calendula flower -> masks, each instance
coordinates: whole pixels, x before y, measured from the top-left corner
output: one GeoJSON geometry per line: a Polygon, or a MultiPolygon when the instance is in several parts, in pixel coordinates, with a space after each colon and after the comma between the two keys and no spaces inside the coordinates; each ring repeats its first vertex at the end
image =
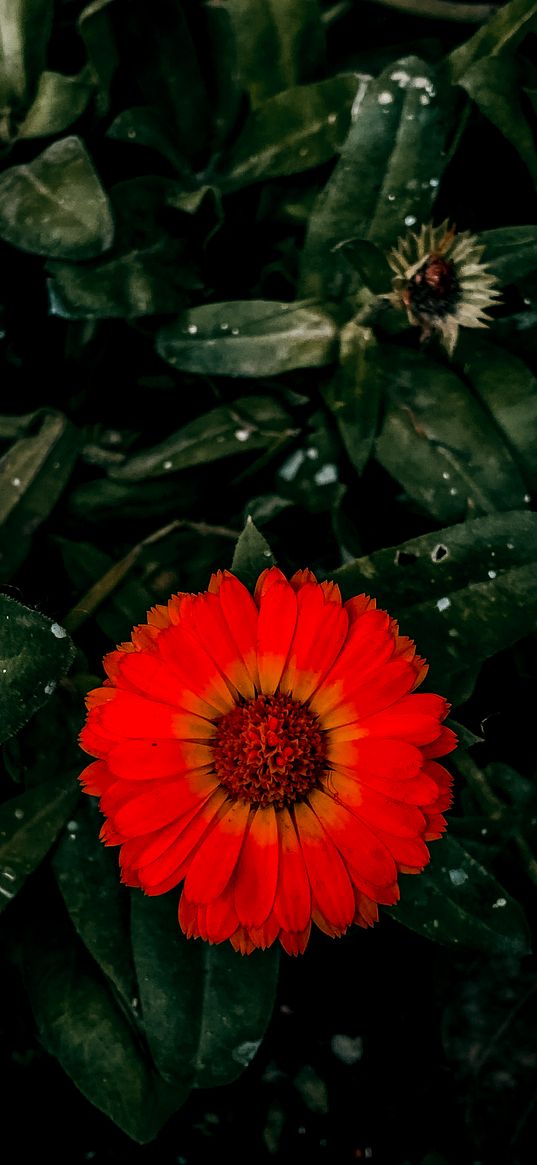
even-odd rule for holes
{"type": "Polygon", "coordinates": [[[428,339],[434,331],[438,333],[445,348],[452,355],[458,339],[459,327],[481,328],[486,327],[491,318],[485,313],[497,300],[500,293],[494,287],[496,278],[481,261],[484,250],[477,237],[469,232],[456,233],[455,228],[449,228],[447,220],[441,226],[423,225],[419,234],[410,232],[387,257],[394,274],[393,291],[386,296],[394,305],[405,309],[410,323],[421,328],[421,339],[428,339]]]}
{"type": "Polygon", "coordinates": [[[397,624],[365,594],[342,603],[339,587],[302,570],[289,580],[274,566],[260,574],[254,597],[230,571],[213,575],[207,593],[177,595],[148,613],[148,623],[134,628],[131,640],[104,658],[108,681],[88,695],[89,717],[80,737],[84,749],[97,758],[80,777],[86,792],[98,796],[106,820],[101,835],[108,845],[119,845],[122,881],[155,896],[183,883],[178,919],[185,934],[218,943],[229,939],[242,954],[279,942],[292,955],[305,950],[312,922],[331,937],[341,935],[353,922],[366,927],[378,919],[377,904],[397,902],[399,872],[419,873],[430,859],[426,842],[439,837],[446,826],[442,813],[450,804],[450,775],[436,760],[455,746],[455,735],[442,724],[449,707],[438,695],[413,693],[428,669],[409,639],[399,634],[397,624]]]}

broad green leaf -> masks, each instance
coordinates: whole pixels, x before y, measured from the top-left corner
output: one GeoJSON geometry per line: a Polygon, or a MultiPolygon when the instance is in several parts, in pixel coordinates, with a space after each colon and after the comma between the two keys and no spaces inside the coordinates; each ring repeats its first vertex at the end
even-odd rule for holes
{"type": "Polygon", "coordinates": [[[177,916],[177,893],[158,898],[146,897],[138,893],[132,894],[132,941],[146,1035],[155,1062],[165,1079],[178,1081],[184,1088],[193,1080],[198,1086],[209,1087],[228,1083],[239,1075],[252,1058],[262,1039],[272,1012],[278,969],[277,950],[255,952],[246,959],[237,954],[228,942],[214,946],[201,941],[187,940],[180,931],[177,916]]]}
{"type": "Polygon", "coordinates": [[[174,519],[182,515],[187,516],[199,499],[200,489],[193,480],[183,481],[178,496],[177,481],[148,480],[140,483],[113,481],[106,479],[97,479],[80,485],[70,493],[68,503],[70,513],[82,523],[109,523],[112,527],[118,522],[132,522],[136,539],[139,520],[155,520],[160,523],[169,517],[174,519]]]}
{"type": "Polygon", "coordinates": [[[256,527],[251,517],[248,517],[244,528],[236,544],[231,568],[233,572],[251,591],[254,587],[261,572],[275,563],[269,544],[256,527]]]}
{"type": "Polygon", "coordinates": [[[33,713],[46,702],[60,678],[66,673],[74,657],[75,651],[74,646],[63,627],[36,611],[31,610],[5,594],[0,596],[0,743],[17,732],[33,713]]]}
{"type": "Polygon", "coordinates": [[[191,171],[185,156],[177,144],[165,115],[158,109],[148,106],[137,106],[125,110],[116,117],[106,134],[113,140],[125,141],[157,151],[181,174],[191,177],[191,171]]]}
{"type": "Polygon", "coordinates": [[[50,782],[40,784],[5,802],[0,807],[0,913],[18,892],[26,879],[43,860],[71,812],[79,795],[79,790],[73,780],[61,782],[56,779],[50,782]]]}
{"type": "Polygon", "coordinates": [[[347,133],[351,110],[359,80],[356,74],[340,74],[335,77],[319,82],[283,91],[255,108],[230,152],[226,154],[221,164],[223,174],[222,185],[225,190],[234,189],[265,179],[299,173],[328,161],[339,151],[347,133]]]}
{"type": "Polygon", "coordinates": [[[537,183],[537,152],[533,133],[527,120],[521,99],[521,88],[517,63],[512,53],[508,50],[496,55],[478,59],[459,77],[458,82],[475,102],[484,116],[488,118],[511,143],[520,155],[534,182],[537,183]]]}
{"type": "Polygon", "coordinates": [[[109,107],[109,91],[118,63],[118,54],[110,17],[115,0],[94,0],[82,10],[78,19],[78,28],[85,45],[90,69],[97,91],[97,110],[102,115],[106,114],[109,107]]]}
{"type": "Polygon", "coordinates": [[[96,256],[112,245],[113,224],[108,200],[82,142],[76,137],[69,137],[56,142],[31,162],[8,169],[0,176],[0,237],[21,249],[54,258],[85,259],[96,256]]]}
{"type": "Polygon", "coordinates": [[[365,591],[378,599],[378,605],[400,620],[402,633],[414,637],[419,651],[431,664],[427,685],[456,701],[469,697],[480,663],[534,631],[537,614],[537,591],[535,584],[537,565],[537,514],[515,511],[469,521],[413,539],[399,546],[381,550],[340,568],[329,576],[341,586],[345,599],[365,591]]]}
{"type": "Polygon", "coordinates": [[[241,114],[244,95],[239,69],[236,41],[232,21],[227,5],[220,4],[220,0],[204,0],[201,10],[199,26],[204,46],[204,54],[211,63],[211,75],[210,82],[212,119],[211,136],[211,148],[214,155],[219,151],[230,135],[241,114]]]}
{"type": "Polygon", "coordinates": [[[413,56],[393,63],[378,79],[359,86],[352,112],[351,126],[339,160],[327,184],[314,205],[303,255],[301,295],[339,297],[353,287],[352,273],[345,252],[345,243],[365,239],[384,249],[394,245],[406,228],[428,221],[442,172],[447,162],[446,142],[452,118],[452,97],[433,67],[413,56]]]}
{"type": "Polygon", "coordinates": [[[331,512],[340,499],[341,491],[339,462],[341,455],[340,444],[336,435],[326,423],[326,414],[319,410],[310,417],[307,430],[300,444],[292,450],[278,468],[276,476],[278,492],[313,514],[331,512]]]}
{"type": "Polygon", "coordinates": [[[294,368],[321,366],[334,360],[337,331],[335,322],[320,310],[300,302],[293,304],[260,300],[254,300],[202,305],[193,309],[159,331],[157,339],[157,352],[178,369],[210,375],[261,377],[276,375],[294,368]]]}
{"type": "MultiPolygon", "coordinates": [[[[13,444],[0,460],[0,580],[7,581],[24,560],[30,548],[35,531],[52,511],[72,472],[79,449],[80,435],[73,425],[60,413],[43,413],[40,429],[33,435],[23,436],[13,444]]],[[[41,418],[36,414],[32,427],[41,418]]]]}
{"type": "Polygon", "coordinates": [[[496,276],[501,284],[515,283],[531,272],[537,269],[537,226],[528,225],[500,228],[482,232],[479,240],[485,247],[483,261],[496,276]]]}
{"type": "Polygon", "coordinates": [[[1,112],[0,139],[8,142],[16,132],[13,122],[23,114],[31,100],[41,71],[44,67],[54,8],[53,0],[0,0],[0,108],[1,112]]]}
{"type": "Polygon", "coordinates": [[[340,367],[322,393],[325,403],[333,414],[349,457],[357,472],[361,474],[370,456],[377,427],[383,378],[378,375],[375,358],[376,352],[376,342],[372,331],[351,321],[341,331],[340,367]]]}
{"type": "Polygon", "coordinates": [[[376,443],[376,458],[422,508],[441,521],[457,520],[465,516],[491,512],[497,509],[513,509],[524,505],[526,487],[507,446],[487,413],[452,370],[417,352],[386,345],[378,351],[376,359],[377,376],[383,379],[387,401],[382,429],[376,443]]]}
{"type": "Polygon", "coordinates": [[[531,489],[537,487],[537,445],[535,439],[537,428],[537,380],[523,361],[487,338],[466,332],[461,337],[455,352],[454,361],[496,423],[508,446],[513,452],[526,481],[531,489]]]}
{"type": "Polygon", "coordinates": [[[133,318],[149,315],[170,314],[183,309],[189,302],[187,289],[200,286],[192,268],[184,261],[181,250],[166,239],[150,247],[132,250],[125,254],[99,261],[90,267],[73,264],[49,264],[49,271],[52,277],[48,283],[49,304],[51,313],[68,319],[133,318]]]}
{"type": "Polygon", "coordinates": [[[59,73],[46,71],[42,73],[34,100],[30,108],[18,130],[18,137],[24,139],[55,135],[64,131],[83,113],[94,91],[94,85],[88,70],[83,70],[79,75],[67,76],[59,73]]]}
{"type": "Polygon", "coordinates": [[[135,1006],[137,990],[129,936],[129,900],[127,890],[121,885],[117,849],[106,848],[98,837],[102,821],[95,802],[85,795],[55,850],[52,860],[52,867],[71,920],[84,944],[119,994],[128,1008],[135,1006]]]}
{"type": "Polygon", "coordinates": [[[133,1140],[144,1143],[153,1139],[169,1116],[184,1099],[184,1095],[164,1083],[157,1075],[146,1057],[138,1033],[114,999],[104,979],[71,928],[66,917],[54,903],[47,900],[48,909],[37,912],[28,929],[23,954],[24,979],[39,1032],[45,1049],[58,1059],[62,1067],[87,1099],[110,1118],[133,1140]]]}
{"type": "Polygon", "coordinates": [[[235,33],[239,76],[244,86],[248,90],[254,106],[277,93],[315,77],[324,58],[324,37],[318,0],[266,0],[262,5],[256,0],[227,0],[226,7],[235,33]]]}
{"type": "Polygon", "coordinates": [[[473,36],[452,52],[449,59],[451,73],[454,81],[458,81],[475,62],[490,57],[496,57],[506,50],[515,48],[530,31],[537,16],[537,3],[533,0],[511,0],[511,3],[502,5],[486,24],[482,25],[473,36]]]}
{"type": "Polygon", "coordinates": [[[120,465],[111,467],[108,474],[111,478],[122,481],[138,481],[146,478],[164,476],[170,473],[253,450],[266,449],[292,432],[290,415],[274,398],[264,396],[241,397],[230,404],[220,406],[190,422],[159,445],[135,454],[120,465]]]}
{"type": "Polygon", "coordinates": [[[412,930],[436,941],[448,944],[456,943],[493,955],[505,953],[523,955],[529,952],[529,932],[522,909],[493,876],[482,866],[452,837],[448,835],[430,845],[431,862],[420,876],[403,878],[400,902],[387,910],[398,921],[412,930]]]}

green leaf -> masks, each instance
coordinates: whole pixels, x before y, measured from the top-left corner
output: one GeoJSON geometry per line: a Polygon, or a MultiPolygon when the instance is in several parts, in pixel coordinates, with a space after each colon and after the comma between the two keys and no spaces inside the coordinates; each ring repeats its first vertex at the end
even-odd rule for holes
{"type": "MultiPolygon", "coordinates": [[[[0,580],[7,581],[24,560],[30,548],[34,532],[52,511],[72,472],[79,449],[80,434],[61,413],[43,413],[41,425],[36,434],[20,437],[0,460],[0,580]]],[[[40,417],[38,413],[28,418],[33,428],[40,417]]]]}
{"type": "Polygon", "coordinates": [[[121,885],[117,850],[106,847],[99,839],[99,832],[102,822],[97,806],[89,797],[83,797],[82,802],[55,850],[52,860],[52,868],[70,917],[80,938],[107,978],[118,992],[129,1010],[137,993],[135,973],[130,946],[129,923],[129,898],[127,890],[121,885]]]}
{"type": "Polygon", "coordinates": [[[511,0],[511,3],[502,5],[494,14],[488,22],[480,27],[472,37],[452,52],[449,59],[453,80],[458,81],[474,62],[484,59],[490,56],[495,57],[507,49],[514,49],[532,29],[532,25],[537,15],[537,3],[533,0],[511,0]]]}
{"type": "Polygon", "coordinates": [[[530,951],[528,928],[522,909],[493,876],[482,866],[453,838],[448,835],[442,839],[431,844],[431,863],[421,875],[403,879],[400,902],[396,906],[388,908],[388,913],[408,928],[436,941],[448,944],[459,943],[464,946],[490,954],[506,953],[524,955],[530,951]]]}
{"type": "MultiPolygon", "coordinates": [[[[129,578],[115,589],[108,600],[98,607],[95,616],[96,622],[107,637],[116,642],[124,640],[129,633],[132,626],[143,621],[147,610],[152,604],[154,598],[140,579],[129,578]]],[[[78,595],[83,594],[109,571],[114,564],[114,559],[95,546],[87,542],[76,542],[63,538],[55,538],[61,554],[63,566],[78,595]]]]}
{"type": "Polygon", "coordinates": [[[537,183],[537,151],[532,130],[526,118],[521,98],[521,89],[518,66],[512,53],[509,49],[497,55],[478,59],[459,77],[458,82],[478,106],[482,114],[490,120],[519,153],[531,176],[534,183],[537,183]]]}
{"type": "Polygon", "coordinates": [[[49,264],[49,270],[52,277],[48,283],[50,310],[52,314],[70,319],[124,318],[131,319],[147,315],[170,314],[181,310],[190,301],[186,290],[200,285],[191,266],[184,262],[181,248],[166,240],[144,249],[135,249],[125,254],[98,262],[91,267],[69,264],[49,264]]]}
{"type": "Polygon", "coordinates": [[[28,789],[20,795],[5,802],[0,806],[0,913],[20,890],[25,880],[43,860],[71,812],[79,795],[79,790],[74,780],[62,782],[55,780],[28,789]]]}
{"type": "Polygon", "coordinates": [[[107,113],[109,106],[109,91],[118,63],[118,54],[110,17],[110,9],[115,0],[93,0],[90,4],[82,10],[78,19],[78,29],[86,48],[88,63],[97,92],[97,110],[102,115],[107,113]]]}
{"type": "Polygon", "coordinates": [[[228,1083],[237,1077],[248,1064],[262,1039],[272,1012],[278,971],[278,952],[274,949],[255,952],[246,959],[238,955],[228,942],[216,945],[186,939],[180,931],[177,919],[177,898],[175,894],[153,898],[137,893],[132,895],[132,940],[146,1034],[155,1062],[163,1076],[185,1088],[192,1082],[205,1088],[228,1083]]]}
{"type": "Polygon", "coordinates": [[[502,284],[517,282],[537,268],[537,226],[527,225],[502,228],[481,232],[480,241],[485,247],[483,261],[502,284]]]}
{"type": "Polygon", "coordinates": [[[254,587],[261,572],[275,563],[269,544],[256,527],[251,517],[248,517],[244,528],[237,542],[234,552],[231,570],[251,591],[254,587]]]}
{"type": "Polygon", "coordinates": [[[65,630],[57,623],[26,607],[6,595],[0,595],[0,743],[19,730],[32,714],[46,702],[58,681],[67,671],[74,657],[75,649],[65,630]]]}
{"type": "Polygon", "coordinates": [[[84,111],[94,91],[94,85],[87,69],[75,76],[68,76],[58,73],[45,71],[41,75],[36,95],[30,108],[18,130],[18,138],[29,139],[44,136],[51,136],[62,132],[72,124],[84,111]]]}
{"type": "Polygon", "coordinates": [[[537,592],[535,586],[537,559],[537,515],[516,510],[470,521],[410,540],[399,546],[381,550],[338,569],[330,577],[340,584],[345,598],[365,591],[378,599],[378,605],[400,620],[402,633],[414,637],[419,652],[426,656],[431,665],[426,684],[456,702],[470,695],[480,663],[533,631],[537,614],[537,592]]]}
{"type": "Polygon", "coordinates": [[[358,89],[352,112],[351,126],[339,160],[327,184],[314,205],[303,255],[301,295],[339,297],[353,287],[352,274],[343,245],[355,239],[365,239],[384,249],[393,246],[406,227],[427,221],[436,195],[436,189],[447,161],[446,141],[452,118],[452,99],[434,68],[412,56],[394,63],[377,79],[358,89]]]}
{"type": "Polygon", "coordinates": [[[241,397],[230,404],[218,407],[190,422],[159,445],[135,454],[120,465],[109,468],[109,477],[122,481],[139,481],[147,478],[165,476],[172,472],[182,470],[246,452],[267,448],[280,442],[290,432],[290,416],[272,396],[241,397]]]}
{"type": "Polygon", "coordinates": [[[261,180],[298,173],[329,161],[340,149],[347,132],[358,79],[356,74],[340,74],[335,77],[305,86],[299,86],[279,93],[254,109],[230,152],[222,159],[223,185],[225,190],[236,189],[261,180]]]}
{"type": "Polygon", "coordinates": [[[407,494],[427,512],[442,521],[456,520],[465,516],[519,507],[524,504],[526,487],[516,465],[492,420],[454,372],[420,353],[385,344],[376,357],[377,376],[383,377],[387,401],[382,429],[376,443],[376,459],[404,488],[407,494]]]}
{"type": "Polygon", "coordinates": [[[361,475],[370,456],[377,427],[383,377],[378,375],[375,357],[376,353],[376,342],[372,331],[351,321],[341,331],[340,367],[329,384],[321,390],[326,404],[333,414],[349,457],[357,472],[361,475]]]}
{"type": "Polygon", "coordinates": [[[193,309],[159,331],[157,339],[157,352],[178,369],[210,375],[261,377],[276,375],[294,368],[320,366],[333,361],[337,331],[334,321],[321,311],[300,302],[293,304],[260,300],[254,300],[202,305],[193,309]]]}
{"type": "Polygon", "coordinates": [[[40,74],[45,64],[48,43],[52,22],[54,5],[52,0],[0,0],[0,25],[2,32],[0,39],[0,106],[2,120],[0,124],[0,139],[7,141],[17,133],[11,121],[21,117],[31,100],[40,74]]]}
{"type": "Polygon", "coordinates": [[[76,137],[69,137],[56,142],[30,163],[17,166],[5,171],[0,178],[0,237],[21,249],[54,258],[83,259],[94,257],[112,245],[113,224],[108,200],[82,142],[76,137]]]}
{"type": "Polygon", "coordinates": [[[47,911],[42,909],[31,921],[24,947],[24,980],[42,1041],[48,1052],[57,1058],[63,1068],[86,1098],[109,1117],[134,1140],[143,1143],[152,1140],[170,1115],[184,1098],[159,1078],[146,1058],[138,1033],[113,998],[104,980],[54,903],[47,900],[47,911]]]}
{"type": "Polygon", "coordinates": [[[162,111],[149,106],[137,106],[125,110],[116,117],[107,132],[107,137],[115,140],[124,141],[158,151],[179,173],[192,178],[191,171],[185,156],[178,146],[167,120],[162,111]]]}
{"type": "Polygon", "coordinates": [[[454,360],[493,419],[515,457],[530,488],[537,488],[537,449],[535,438],[537,427],[537,380],[524,362],[513,354],[486,338],[465,332],[461,337],[455,351],[454,360]]]}
{"type": "Polygon", "coordinates": [[[226,7],[230,17],[235,35],[239,75],[244,86],[249,92],[254,106],[277,93],[314,78],[322,62],[324,54],[324,37],[318,0],[267,0],[262,5],[256,0],[227,0],[226,7]]]}

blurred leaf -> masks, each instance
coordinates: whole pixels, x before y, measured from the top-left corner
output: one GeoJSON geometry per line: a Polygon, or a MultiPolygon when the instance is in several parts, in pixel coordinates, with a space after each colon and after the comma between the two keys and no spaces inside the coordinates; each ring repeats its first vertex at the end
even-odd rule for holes
{"type": "Polygon", "coordinates": [[[186,480],[182,478],[180,484],[176,479],[165,482],[161,480],[143,482],[139,484],[99,479],[82,484],[69,494],[69,510],[80,522],[101,524],[131,521],[137,528],[141,520],[154,519],[161,520],[188,514],[198,499],[199,491],[192,479],[186,480]]]}
{"type": "Polygon", "coordinates": [[[324,53],[324,36],[318,0],[267,0],[263,5],[256,0],[227,0],[226,6],[235,33],[239,74],[254,106],[277,93],[314,78],[323,61],[324,53]]]}
{"type": "Polygon", "coordinates": [[[278,952],[273,948],[244,958],[237,954],[228,942],[215,945],[186,939],[178,927],[176,893],[152,899],[136,892],[132,897],[132,939],[146,1034],[156,1064],[165,1078],[179,1081],[184,1088],[192,1079],[199,1087],[211,1087],[227,1083],[239,1076],[257,1050],[271,1016],[278,972],[278,952]]]}
{"type": "Polygon", "coordinates": [[[143,1143],[153,1139],[170,1114],[184,1098],[160,1080],[146,1059],[138,1034],[114,1000],[105,982],[60,911],[49,901],[47,910],[36,914],[28,930],[24,952],[24,978],[41,1038],[47,1051],[55,1056],[81,1092],[133,1139],[143,1143]]]}
{"type": "Polygon", "coordinates": [[[321,390],[326,404],[333,414],[349,457],[357,472],[361,474],[370,456],[376,431],[380,405],[383,377],[378,375],[376,363],[376,341],[371,330],[350,321],[341,331],[340,367],[329,384],[321,390]]]}
{"type": "Polygon", "coordinates": [[[18,137],[24,139],[53,135],[63,132],[83,113],[95,88],[86,69],[76,76],[68,76],[58,73],[45,71],[41,75],[35,99],[18,130],[18,137]]]}
{"type": "MultiPolygon", "coordinates": [[[[141,580],[131,578],[123,582],[97,610],[95,616],[96,622],[108,638],[116,642],[124,641],[132,626],[144,620],[145,613],[152,603],[152,597],[141,580]]],[[[55,539],[62,556],[63,564],[69,578],[79,594],[83,594],[86,590],[108,572],[113,565],[113,558],[92,544],[85,542],[76,542],[63,538],[55,539]]]]}
{"type": "Polygon", "coordinates": [[[31,610],[8,596],[0,594],[0,669],[2,673],[2,682],[0,686],[0,742],[17,732],[33,713],[45,703],[59,680],[67,671],[74,657],[75,651],[74,646],[63,627],[36,611],[31,610]]]}
{"type": "MultiPolygon", "coordinates": [[[[489,119],[510,142],[519,153],[533,180],[537,184],[537,152],[533,133],[526,118],[521,99],[521,89],[517,64],[512,52],[508,50],[495,55],[477,59],[457,80],[478,106],[482,114],[489,119]]],[[[537,14],[537,4],[533,7],[537,14]]]]}
{"type": "Polygon", "coordinates": [[[376,359],[377,376],[383,379],[387,400],[382,428],[376,443],[376,457],[380,463],[424,510],[440,520],[447,521],[500,509],[513,509],[525,504],[525,485],[506,444],[502,441],[495,424],[451,369],[435,362],[421,353],[387,345],[380,349],[376,359]]]}
{"type": "Polygon", "coordinates": [[[121,112],[115,119],[107,132],[107,136],[114,140],[125,141],[157,151],[181,174],[192,177],[189,165],[185,156],[177,144],[168,122],[162,111],[149,106],[136,106],[121,112]]]}
{"type": "Polygon", "coordinates": [[[102,115],[107,113],[109,106],[109,91],[118,63],[117,49],[110,19],[110,10],[115,0],[94,0],[83,9],[78,19],[78,28],[85,45],[91,72],[98,90],[97,101],[98,112],[102,115]]]}
{"type": "Polygon", "coordinates": [[[466,331],[460,339],[455,352],[454,361],[459,367],[481,401],[491,415],[508,446],[512,450],[530,488],[537,488],[537,447],[535,439],[537,428],[537,380],[522,360],[490,340],[466,331]]]}
{"type": "Polygon", "coordinates": [[[256,527],[250,515],[235,547],[231,569],[248,588],[253,591],[258,578],[262,571],[274,564],[274,559],[269,544],[256,527]]]}
{"type": "Polygon", "coordinates": [[[224,189],[236,189],[260,180],[289,175],[310,169],[327,161],[340,149],[348,129],[350,113],[359,79],[356,74],[340,74],[335,77],[305,86],[299,86],[279,93],[254,109],[230,152],[226,154],[221,164],[224,189]]]}
{"type": "Polygon", "coordinates": [[[505,953],[524,955],[530,950],[527,925],[522,909],[493,876],[483,867],[452,837],[448,835],[431,845],[431,862],[420,876],[404,878],[401,891],[401,900],[396,906],[387,908],[391,915],[408,928],[436,941],[448,944],[459,943],[472,949],[495,955],[505,953]]]}
{"type": "MultiPolygon", "coordinates": [[[[42,425],[34,435],[24,436],[14,443],[0,460],[0,580],[7,581],[26,557],[36,528],[46,519],[54,507],[72,472],[79,449],[80,434],[61,413],[42,413],[42,425]]],[[[39,414],[29,420],[35,422],[39,414]]]]}
{"type": "Polygon", "coordinates": [[[159,445],[135,454],[120,465],[109,468],[109,477],[122,481],[136,481],[150,477],[165,476],[169,473],[218,460],[244,452],[270,447],[274,443],[279,443],[290,427],[291,419],[285,409],[271,396],[240,397],[229,405],[220,406],[190,422],[159,445]]]}
{"type": "Polygon", "coordinates": [[[487,22],[476,31],[473,36],[452,52],[449,59],[453,78],[456,82],[476,62],[490,56],[495,57],[507,49],[514,49],[523,38],[531,31],[533,22],[537,14],[537,3],[533,0],[511,0],[511,3],[502,5],[487,22]]]}
{"type": "Polygon", "coordinates": [[[40,784],[5,802],[0,807],[0,913],[18,892],[26,879],[42,861],[71,812],[79,795],[79,791],[74,780],[56,780],[40,784]]]}
{"type": "Polygon", "coordinates": [[[330,512],[338,501],[341,493],[340,474],[340,449],[337,437],[326,424],[326,415],[319,410],[310,417],[307,430],[298,447],[293,449],[279,467],[276,474],[278,491],[313,514],[330,512]]]}
{"type": "Polygon", "coordinates": [[[413,56],[394,63],[367,87],[361,81],[352,110],[351,126],[339,160],[327,184],[314,205],[303,255],[301,295],[340,297],[353,283],[344,244],[355,239],[365,239],[384,249],[394,244],[407,226],[427,221],[436,195],[436,189],[447,161],[446,141],[451,122],[452,99],[434,68],[413,56]]]}
{"type": "Polygon", "coordinates": [[[211,145],[213,153],[217,152],[228,137],[239,117],[244,95],[239,69],[236,40],[230,13],[227,7],[221,4],[220,0],[202,0],[200,22],[206,58],[211,61],[210,76],[206,78],[212,113],[211,145]]]}
{"type": "Polygon", "coordinates": [[[0,237],[21,249],[54,258],[83,259],[94,257],[112,245],[113,225],[108,201],[83,144],[78,137],[69,137],[56,142],[31,162],[8,169],[0,176],[0,237]]]}
{"type": "Polygon", "coordinates": [[[277,375],[290,369],[321,366],[333,360],[337,330],[334,321],[320,310],[300,302],[292,304],[262,300],[253,300],[204,305],[190,310],[173,323],[165,326],[158,333],[157,350],[162,357],[174,366],[183,370],[211,375],[245,376],[252,377],[277,375]]]}
{"type": "Polygon", "coordinates": [[[537,592],[535,586],[537,555],[537,515],[516,510],[470,521],[413,539],[399,546],[381,550],[338,569],[329,576],[341,586],[345,599],[365,591],[376,597],[379,605],[401,621],[402,633],[414,637],[419,651],[427,657],[431,666],[426,684],[457,702],[470,695],[480,663],[533,631],[537,614],[537,592]]]}
{"type": "Polygon", "coordinates": [[[22,117],[33,96],[41,71],[44,67],[54,8],[53,0],[0,0],[0,25],[2,32],[0,39],[0,140],[8,141],[17,133],[13,122],[22,117]],[[35,29],[39,29],[39,36],[35,35],[35,29]]]}
{"type": "Polygon", "coordinates": [[[71,920],[84,944],[130,1010],[137,992],[129,935],[129,898],[127,890],[121,885],[117,851],[106,846],[99,840],[99,832],[102,821],[96,804],[84,795],[73,819],[64,833],[53,855],[52,867],[71,920]]]}
{"type": "Polygon", "coordinates": [[[147,315],[170,314],[181,310],[189,301],[187,289],[199,287],[199,281],[190,265],[184,261],[181,249],[166,239],[152,246],[98,262],[90,268],[72,264],[49,264],[51,277],[48,284],[50,310],[52,314],[70,319],[124,318],[129,319],[147,315]]]}
{"type": "Polygon", "coordinates": [[[479,233],[480,241],[485,247],[483,261],[496,276],[501,284],[516,282],[537,268],[537,226],[529,225],[500,228],[479,233]]]}

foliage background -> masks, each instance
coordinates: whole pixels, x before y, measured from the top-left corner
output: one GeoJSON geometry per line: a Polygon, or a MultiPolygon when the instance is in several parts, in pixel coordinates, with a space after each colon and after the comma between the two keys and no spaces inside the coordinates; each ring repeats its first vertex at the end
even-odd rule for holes
{"type": "Polygon", "coordinates": [[[537,804],[534,738],[537,523],[531,508],[537,479],[537,268],[535,3],[515,0],[486,16],[481,5],[416,0],[405,10],[358,0],[152,0],[0,0],[0,302],[3,315],[0,492],[0,708],[3,741],[0,808],[1,1006],[4,1144],[64,1161],[196,1163],[228,1155],[239,1161],[375,1161],[398,1165],[490,1165],[534,1160],[537,1088],[537,966],[531,950],[537,883],[537,804]],[[347,594],[370,588],[431,660],[430,685],[452,700],[462,743],[453,760],[457,792],[447,840],[434,844],[432,865],[420,879],[404,879],[402,902],[374,929],[333,943],[317,934],[303,959],[277,964],[271,953],[246,959],[183,942],[175,930],[175,896],[147,901],[118,887],[114,855],[98,846],[98,814],[79,800],[76,779],[83,693],[98,680],[102,654],[172,590],[204,588],[210,570],[232,564],[247,578],[266,565],[271,552],[286,571],[305,565],[338,580],[347,594]],[[375,301],[390,283],[383,253],[407,227],[434,218],[479,233],[504,292],[489,333],[464,333],[451,363],[434,343],[423,349],[403,317],[375,301]]]}

